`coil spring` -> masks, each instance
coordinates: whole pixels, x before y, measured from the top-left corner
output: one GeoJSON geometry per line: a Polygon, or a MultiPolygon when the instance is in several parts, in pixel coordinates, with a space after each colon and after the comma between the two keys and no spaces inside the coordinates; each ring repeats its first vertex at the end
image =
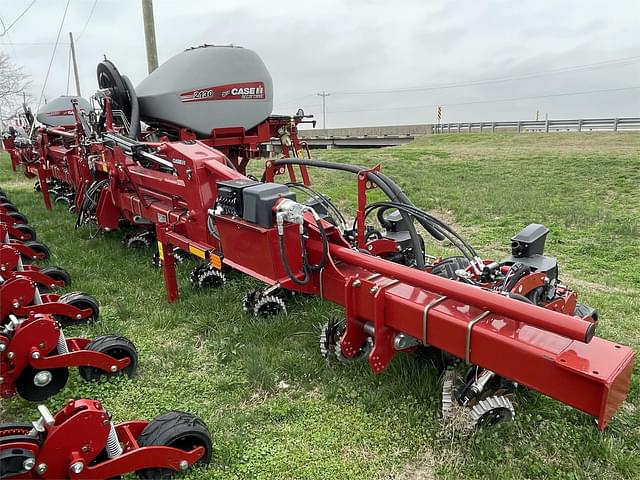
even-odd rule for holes
{"type": "Polygon", "coordinates": [[[62,330],[61,328],[59,331],[59,335],[57,343],[57,348],[58,354],[65,354],[69,352],[68,347],[66,343],[66,339],[62,330]]]}
{"type": "Polygon", "coordinates": [[[123,452],[123,450],[118,439],[114,424],[110,421],[110,428],[107,439],[106,446],[107,453],[110,458],[114,458],[120,456],[123,452]]]}

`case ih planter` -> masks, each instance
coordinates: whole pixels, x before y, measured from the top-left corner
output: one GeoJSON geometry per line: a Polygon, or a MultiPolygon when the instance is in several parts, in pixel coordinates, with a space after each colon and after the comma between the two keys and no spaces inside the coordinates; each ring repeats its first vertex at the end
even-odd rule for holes
{"type": "Polygon", "coordinates": [[[90,131],[83,127],[77,105],[72,104],[77,126],[69,131],[47,129],[40,134],[40,186],[53,178],[73,184],[79,225],[90,220],[107,232],[127,223],[145,228],[147,241],[156,238],[169,302],[178,300],[174,252],[187,252],[204,260],[192,273],[193,283],[220,286],[226,282],[225,271],[233,269],[263,281],[266,287],[246,294],[242,307],[256,316],[284,313],[291,292],[308,293],[344,306],[345,318],[327,323],[320,333],[320,353],[345,361],[365,356],[374,372],[382,372],[398,352],[421,352],[444,368],[455,363],[467,363],[467,372],[461,386],[444,381],[443,414],[454,402],[471,409],[471,418],[476,425],[489,425],[514,418],[510,396],[518,385],[529,387],[597,418],[598,428],[604,429],[624,400],[629,386],[634,354],[630,348],[596,337],[597,312],[577,301],[577,295],[562,282],[556,260],[543,252],[548,229],[533,223],[511,239],[511,255],[497,261],[483,259],[467,241],[441,221],[416,207],[402,190],[376,166],[372,168],[310,160],[308,150],[297,141],[296,126],[305,116],[267,117],[271,109],[271,80],[261,62],[240,48],[204,46],[181,53],[153,72],[137,89],[107,60],[98,66],[100,114],[90,131]],[[312,189],[308,169],[313,167],[352,173],[359,204],[352,225],[326,195],[312,189]],[[274,136],[280,137],[284,159],[268,160],[261,180],[246,175],[245,166],[254,144],[274,136]],[[428,241],[445,241],[459,249],[460,255],[439,260],[428,255],[428,241]],[[388,197],[384,202],[368,203],[367,195],[376,188],[388,197]],[[151,127],[141,133],[140,119],[151,127]],[[58,152],[66,158],[67,164],[55,159],[58,152]],[[286,183],[274,183],[287,174],[286,183]],[[230,68],[214,68],[222,62],[230,68]]]}
{"type": "Polygon", "coordinates": [[[92,340],[84,338],[65,338],[59,323],[51,315],[33,314],[21,319],[11,315],[9,322],[0,327],[0,397],[6,398],[17,394],[28,401],[42,401],[59,392],[66,384],[69,367],[79,367],[80,376],[89,382],[101,377],[124,373],[131,377],[135,372],[137,365],[137,353],[133,344],[123,336],[105,335],[92,340]]]}
{"type": "Polygon", "coordinates": [[[199,418],[184,412],[169,412],[151,421],[130,421],[114,425],[112,418],[98,400],[71,400],[53,416],[43,404],[38,407],[40,418],[32,424],[0,424],[0,474],[1,478],[93,479],[118,478],[122,475],[135,472],[141,478],[157,479],[170,477],[174,473],[183,471],[196,464],[206,465],[210,462],[212,451],[211,437],[205,425],[199,418]]]}

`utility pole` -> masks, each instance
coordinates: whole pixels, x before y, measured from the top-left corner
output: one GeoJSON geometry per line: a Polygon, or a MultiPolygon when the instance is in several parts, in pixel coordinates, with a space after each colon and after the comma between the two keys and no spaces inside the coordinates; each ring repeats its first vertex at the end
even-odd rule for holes
{"type": "Polygon", "coordinates": [[[317,96],[321,96],[322,98],[323,119],[323,129],[326,129],[326,97],[331,96],[329,95],[331,94],[324,91],[321,93],[317,93],[317,96]]]}
{"type": "Polygon", "coordinates": [[[147,58],[148,68],[148,74],[158,68],[158,60],[156,40],[154,19],[153,10],[153,0],[142,0],[143,17],[147,58]]]}
{"type": "Polygon", "coordinates": [[[70,44],[71,53],[73,65],[75,80],[76,86],[77,96],[81,96],[80,84],[79,79],[78,69],[77,65],[75,48],[73,36],[72,32],[69,32],[70,44]]]}

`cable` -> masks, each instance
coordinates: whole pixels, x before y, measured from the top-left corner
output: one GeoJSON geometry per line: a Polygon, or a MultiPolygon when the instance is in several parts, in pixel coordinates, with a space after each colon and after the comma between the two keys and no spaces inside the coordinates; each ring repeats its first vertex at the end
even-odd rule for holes
{"type": "Polygon", "coordinates": [[[301,183],[294,182],[290,182],[285,185],[291,188],[297,189],[305,193],[322,205],[324,205],[327,210],[331,210],[335,216],[336,221],[341,223],[340,227],[345,231],[347,222],[344,216],[328,197],[308,186],[301,183]]]}
{"type": "Polygon", "coordinates": [[[27,13],[36,2],[38,0],[32,0],[32,2],[27,6],[23,12],[19,14],[17,18],[7,27],[6,26],[5,28],[3,23],[3,28],[4,32],[0,33],[0,37],[1,37],[5,36],[14,25],[27,13]]]}
{"type": "Polygon", "coordinates": [[[486,79],[447,83],[435,84],[426,86],[363,90],[354,90],[332,91],[332,94],[339,95],[358,95],[381,94],[411,92],[454,88],[504,82],[532,78],[537,78],[543,76],[592,70],[613,66],[623,66],[636,63],[640,60],[640,56],[622,58],[587,64],[559,68],[546,71],[519,75],[511,75],[486,79]]]}
{"type": "Polygon", "coordinates": [[[79,41],[82,36],[85,32],[88,26],[94,12],[96,6],[98,2],[98,0],[94,0],[94,2],[91,9],[88,17],[80,33],[76,39],[76,41],[79,41]]]}
{"type": "MultiPolygon", "coordinates": [[[[55,45],[55,42],[0,42],[0,45],[21,46],[48,46],[55,45]]],[[[69,43],[67,42],[60,42],[59,45],[69,45],[69,43]]],[[[2,23],[1,20],[0,23],[2,23]]]]}
{"type": "MultiPolygon", "coordinates": [[[[45,78],[37,105],[36,110],[37,111],[39,110],[44,94],[47,82],[53,62],[60,37],[68,11],[70,0],[67,1],[63,15],[59,28],[54,47],[45,78]]],[[[29,136],[31,137],[33,133],[35,126],[35,122],[31,128],[29,136]]]]}
{"type": "Polygon", "coordinates": [[[344,110],[333,110],[333,113],[353,113],[388,110],[402,110],[426,108],[431,108],[439,106],[461,106],[479,104],[488,104],[515,101],[523,100],[569,96],[584,95],[611,92],[637,90],[640,86],[634,86],[630,87],[626,87],[596,90],[577,92],[567,92],[555,94],[517,97],[498,99],[472,101],[468,102],[448,103],[443,103],[424,105],[415,105],[399,107],[386,107],[370,109],[344,110]]]}

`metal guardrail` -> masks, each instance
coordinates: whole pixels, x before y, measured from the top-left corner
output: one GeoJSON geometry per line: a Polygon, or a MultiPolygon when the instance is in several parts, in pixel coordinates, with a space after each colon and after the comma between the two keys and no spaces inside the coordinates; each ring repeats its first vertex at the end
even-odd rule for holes
{"type": "Polygon", "coordinates": [[[575,119],[527,121],[485,122],[468,122],[433,124],[433,134],[444,133],[495,132],[499,130],[516,132],[520,133],[525,132],[550,132],[575,131],[579,132],[586,131],[629,131],[640,130],[640,117],[625,117],[621,118],[607,118],[575,119]]]}

